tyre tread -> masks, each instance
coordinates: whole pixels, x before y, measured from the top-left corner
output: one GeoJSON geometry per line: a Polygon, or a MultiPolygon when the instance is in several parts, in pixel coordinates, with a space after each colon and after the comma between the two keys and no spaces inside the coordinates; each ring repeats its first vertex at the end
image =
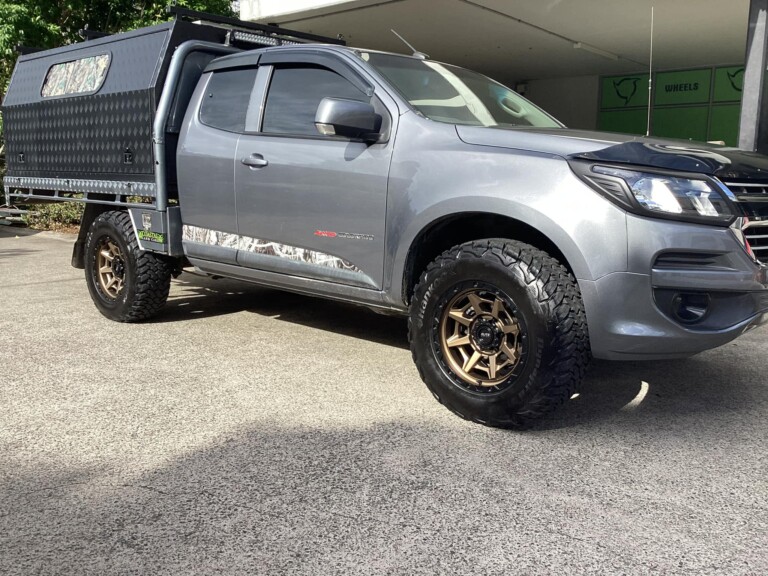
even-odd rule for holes
{"type": "MultiPolygon", "coordinates": [[[[127,307],[118,314],[110,315],[111,319],[121,322],[132,323],[148,319],[154,316],[164,307],[169,294],[172,269],[171,263],[161,256],[153,253],[141,250],[138,243],[130,216],[126,211],[109,211],[99,215],[94,222],[92,228],[103,222],[112,226],[124,238],[130,253],[128,257],[134,258],[136,266],[135,296],[127,307]]],[[[90,239],[92,232],[89,232],[86,245],[90,245],[90,239]]]]}
{"type": "Polygon", "coordinates": [[[586,316],[581,296],[574,278],[562,264],[541,250],[518,241],[503,239],[485,239],[454,246],[437,257],[423,272],[415,288],[411,306],[419,303],[431,279],[443,269],[459,259],[493,259],[530,288],[535,288],[539,305],[547,308],[546,316],[556,320],[548,345],[559,351],[540,372],[541,382],[532,388],[521,407],[508,412],[504,420],[485,421],[475,416],[467,415],[446,396],[441,394],[441,387],[429,378],[413,344],[413,313],[409,317],[409,340],[413,358],[421,378],[438,401],[460,417],[482,424],[504,428],[525,429],[542,419],[568,400],[576,391],[587,370],[591,360],[586,316]]]}

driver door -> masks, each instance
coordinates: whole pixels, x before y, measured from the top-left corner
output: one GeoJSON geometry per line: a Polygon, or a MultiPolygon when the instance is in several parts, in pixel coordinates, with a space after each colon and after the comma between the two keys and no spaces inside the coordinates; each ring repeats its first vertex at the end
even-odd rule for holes
{"type": "MultiPolygon", "coordinates": [[[[257,83],[266,87],[262,112],[256,126],[248,126],[238,142],[235,166],[235,183],[239,234],[242,238],[237,263],[251,268],[367,288],[382,289],[383,275],[387,184],[393,143],[389,140],[372,144],[339,137],[321,136],[313,123],[319,102],[326,97],[353,99],[369,102],[377,98],[348,65],[335,64],[325,54],[323,62],[295,61],[261,65],[257,83]]],[[[390,116],[381,103],[376,102],[390,125],[390,116]]]]}

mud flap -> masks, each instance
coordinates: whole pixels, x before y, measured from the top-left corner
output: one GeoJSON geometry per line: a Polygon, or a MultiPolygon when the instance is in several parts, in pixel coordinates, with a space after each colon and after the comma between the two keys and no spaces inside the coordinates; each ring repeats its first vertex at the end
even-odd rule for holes
{"type": "Polygon", "coordinates": [[[183,255],[181,240],[181,219],[179,207],[169,207],[164,213],[150,208],[129,208],[129,213],[137,240],[141,250],[176,256],[183,255]]]}

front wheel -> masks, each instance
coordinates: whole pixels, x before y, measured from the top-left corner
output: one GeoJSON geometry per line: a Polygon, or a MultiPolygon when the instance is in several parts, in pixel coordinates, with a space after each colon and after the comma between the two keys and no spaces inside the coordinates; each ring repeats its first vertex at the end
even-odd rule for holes
{"type": "Polygon", "coordinates": [[[428,266],[416,287],[411,306],[409,335],[413,357],[423,380],[441,403],[462,417],[489,426],[523,429],[547,415],[574,393],[583,377],[590,359],[586,319],[579,291],[573,278],[561,264],[540,250],[520,242],[498,239],[468,242],[448,250],[428,266]]]}
{"type": "Polygon", "coordinates": [[[140,250],[129,215],[123,211],[109,211],[101,214],[94,220],[87,235],[85,249],[85,275],[90,294],[98,310],[109,319],[121,322],[134,322],[153,317],[165,304],[169,293],[172,268],[162,256],[140,250]]]}

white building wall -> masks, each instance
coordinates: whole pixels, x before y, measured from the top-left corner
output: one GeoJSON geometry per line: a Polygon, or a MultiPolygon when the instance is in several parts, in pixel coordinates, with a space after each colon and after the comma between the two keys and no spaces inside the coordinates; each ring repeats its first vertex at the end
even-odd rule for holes
{"type": "Polygon", "coordinates": [[[240,0],[240,18],[244,20],[259,20],[299,12],[332,6],[347,3],[355,0],[240,0]]]}
{"type": "Polygon", "coordinates": [[[593,130],[597,128],[599,93],[599,76],[573,77],[533,80],[526,82],[525,96],[570,128],[593,130]]]}

